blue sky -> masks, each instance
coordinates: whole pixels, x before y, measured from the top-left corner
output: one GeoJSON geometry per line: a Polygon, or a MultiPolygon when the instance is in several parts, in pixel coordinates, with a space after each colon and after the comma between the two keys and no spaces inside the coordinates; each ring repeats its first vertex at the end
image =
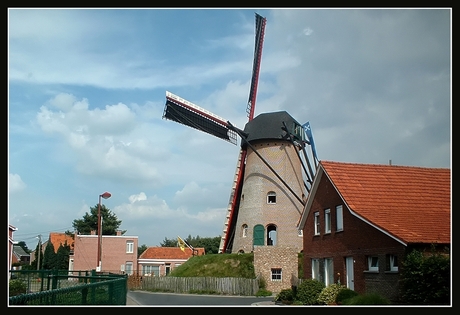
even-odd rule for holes
{"type": "Polygon", "coordinates": [[[18,228],[14,238],[35,249],[39,233],[45,241],[50,233],[73,230],[72,223],[98,204],[98,195],[108,190],[113,196],[103,202],[122,222],[120,228],[127,231],[125,235],[138,235],[140,245],[157,246],[165,239],[188,236],[215,237],[221,235],[239,150],[239,139],[237,146],[174,122],[162,119],[166,90],[176,94],[228,120],[238,127],[244,128],[254,49],[255,12],[267,18],[255,115],[265,112],[285,110],[301,123],[310,122],[319,159],[348,162],[400,165],[451,168],[451,93],[452,9],[91,9],[8,9],[8,16],[8,222],[18,228]]]}

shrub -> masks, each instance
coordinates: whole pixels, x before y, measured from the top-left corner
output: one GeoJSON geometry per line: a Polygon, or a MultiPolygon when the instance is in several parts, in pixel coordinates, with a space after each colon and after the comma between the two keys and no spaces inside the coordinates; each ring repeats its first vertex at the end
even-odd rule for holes
{"type": "Polygon", "coordinates": [[[302,281],[300,285],[298,286],[296,295],[295,299],[301,302],[305,305],[314,305],[319,304],[318,297],[321,292],[325,287],[323,283],[315,279],[307,279],[302,281]]]}
{"type": "Polygon", "coordinates": [[[256,296],[258,297],[263,296],[271,296],[273,293],[270,291],[266,289],[260,289],[256,292],[256,296]]]}
{"type": "Polygon", "coordinates": [[[345,304],[344,301],[348,299],[352,298],[358,295],[358,293],[348,288],[342,288],[338,293],[335,300],[337,304],[345,304]]]}
{"type": "Polygon", "coordinates": [[[22,294],[24,294],[27,292],[27,288],[26,284],[22,281],[18,279],[13,280],[9,281],[9,297],[14,296],[22,294]]]}
{"type": "Polygon", "coordinates": [[[318,297],[318,303],[323,304],[329,305],[337,303],[336,302],[336,298],[338,294],[341,290],[345,288],[345,286],[339,284],[333,283],[322,290],[318,297]]]}
{"type": "Polygon", "coordinates": [[[292,289],[283,289],[277,294],[275,298],[275,302],[280,302],[284,304],[292,304],[292,303],[294,299],[294,295],[292,289]]]}
{"type": "Polygon", "coordinates": [[[354,297],[344,300],[343,303],[345,305],[389,305],[390,303],[387,299],[377,294],[373,293],[368,293],[370,294],[357,295],[354,297]]]}
{"type": "Polygon", "coordinates": [[[450,257],[448,253],[436,252],[434,247],[431,253],[426,253],[415,250],[408,254],[406,258],[403,262],[403,267],[401,277],[401,291],[402,299],[405,304],[418,305],[446,305],[450,304],[450,257]]]}

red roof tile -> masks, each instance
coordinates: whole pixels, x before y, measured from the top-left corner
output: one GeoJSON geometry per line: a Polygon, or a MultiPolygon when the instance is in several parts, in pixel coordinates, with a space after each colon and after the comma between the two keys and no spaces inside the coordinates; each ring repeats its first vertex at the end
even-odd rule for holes
{"type": "MultiPolygon", "coordinates": [[[[186,247],[184,252],[178,247],[148,247],[139,257],[139,259],[188,259],[193,256],[191,249],[186,247]]],[[[195,248],[196,251],[198,251],[198,255],[204,255],[205,251],[204,248],[195,248]]]]}
{"type": "Polygon", "coordinates": [[[64,233],[57,233],[53,232],[49,234],[49,240],[53,245],[55,251],[57,252],[58,249],[61,243],[64,247],[65,241],[67,241],[67,245],[71,246],[70,247],[71,252],[72,251],[74,250],[74,240],[71,236],[64,233]]]}
{"type": "Polygon", "coordinates": [[[450,243],[451,215],[451,170],[446,168],[430,168],[390,165],[362,164],[321,161],[322,167],[351,211],[385,231],[406,243],[450,243]]]}

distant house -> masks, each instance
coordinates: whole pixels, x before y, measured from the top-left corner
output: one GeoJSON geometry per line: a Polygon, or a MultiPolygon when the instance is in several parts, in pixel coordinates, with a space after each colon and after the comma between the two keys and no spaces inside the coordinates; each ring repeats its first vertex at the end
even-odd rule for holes
{"type": "Polygon", "coordinates": [[[304,278],[318,279],[327,285],[339,282],[359,293],[378,293],[393,301],[398,301],[399,280],[401,269],[401,262],[406,254],[413,249],[430,250],[433,245],[440,251],[450,248],[451,238],[451,170],[443,168],[429,168],[389,165],[359,164],[321,161],[306,205],[301,217],[299,226],[303,231],[303,262],[304,278]]]}
{"type": "Polygon", "coordinates": [[[139,276],[164,276],[169,274],[172,270],[188,260],[194,254],[199,256],[205,254],[205,248],[195,248],[195,253],[193,253],[191,249],[187,247],[182,251],[180,247],[149,247],[139,256],[138,263],[139,276]]]}
{"type": "MultiPolygon", "coordinates": [[[[117,231],[117,235],[102,235],[101,240],[101,272],[121,273],[132,274],[137,272],[138,236],[129,236],[121,235],[121,231],[117,231]]],[[[69,271],[97,270],[98,262],[98,235],[93,231],[91,235],[75,235],[74,252],[70,257],[69,262],[69,271]]]]}
{"type": "Polygon", "coordinates": [[[17,228],[9,224],[8,233],[8,270],[11,270],[13,255],[13,245],[17,244],[19,242],[14,241],[14,235],[13,237],[14,232],[18,230],[17,228]]]}
{"type": "Polygon", "coordinates": [[[30,265],[30,254],[25,251],[21,246],[17,245],[13,245],[13,250],[12,263],[20,263],[20,265],[30,265]]]}
{"type": "Polygon", "coordinates": [[[53,243],[54,251],[57,252],[60,246],[64,246],[66,243],[70,248],[70,253],[72,254],[74,250],[74,245],[75,241],[74,239],[74,235],[70,235],[65,233],[61,233],[53,232],[49,234],[49,239],[45,242],[44,242],[42,247],[44,251],[44,248],[45,250],[48,242],[49,242],[53,243]]]}

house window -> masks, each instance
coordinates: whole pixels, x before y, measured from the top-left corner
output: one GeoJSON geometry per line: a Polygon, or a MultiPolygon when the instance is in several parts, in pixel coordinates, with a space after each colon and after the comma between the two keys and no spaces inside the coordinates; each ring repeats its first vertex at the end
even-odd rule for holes
{"type": "Polygon", "coordinates": [[[299,237],[302,237],[303,235],[303,230],[301,229],[297,229],[297,233],[299,237]]]}
{"type": "Polygon", "coordinates": [[[272,268],[271,271],[271,280],[274,281],[281,281],[282,279],[282,269],[280,268],[272,268]]]}
{"type": "Polygon", "coordinates": [[[314,215],[314,227],[315,235],[319,235],[320,233],[320,225],[319,216],[319,212],[315,212],[314,215]]]}
{"type": "Polygon", "coordinates": [[[343,210],[342,205],[338,205],[337,207],[336,205],[336,231],[343,231],[343,210]]]}
{"type": "Polygon", "coordinates": [[[171,266],[170,264],[166,264],[165,267],[165,274],[166,276],[169,275],[169,274],[171,270],[171,266]]]}
{"type": "Polygon", "coordinates": [[[387,255],[387,268],[385,268],[389,271],[398,271],[398,260],[396,255],[387,255]]]}
{"type": "Polygon", "coordinates": [[[368,261],[368,271],[378,271],[379,269],[379,260],[377,256],[369,256],[367,257],[368,261]]]}
{"type": "Polygon", "coordinates": [[[313,259],[311,260],[312,270],[312,279],[320,280],[319,279],[319,259],[313,259]]]}
{"type": "Polygon", "coordinates": [[[325,233],[331,233],[331,216],[330,209],[326,209],[325,212],[325,233]]]}
{"type": "Polygon", "coordinates": [[[334,283],[333,263],[333,259],[331,258],[325,258],[324,261],[324,274],[325,286],[327,286],[334,283]]]}
{"type": "Polygon", "coordinates": [[[243,224],[242,229],[242,237],[247,237],[248,227],[248,225],[247,224],[243,224]]]}
{"type": "Polygon", "coordinates": [[[126,262],[125,267],[125,273],[129,275],[132,275],[133,273],[133,262],[126,262]]]}
{"type": "Polygon", "coordinates": [[[134,251],[134,242],[132,241],[127,241],[126,244],[126,253],[133,253],[134,251]]]}
{"type": "Polygon", "coordinates": [[[272,191],[267,194],[267,203],[270,204],[276,204],[276,193],[272,191]]]}

